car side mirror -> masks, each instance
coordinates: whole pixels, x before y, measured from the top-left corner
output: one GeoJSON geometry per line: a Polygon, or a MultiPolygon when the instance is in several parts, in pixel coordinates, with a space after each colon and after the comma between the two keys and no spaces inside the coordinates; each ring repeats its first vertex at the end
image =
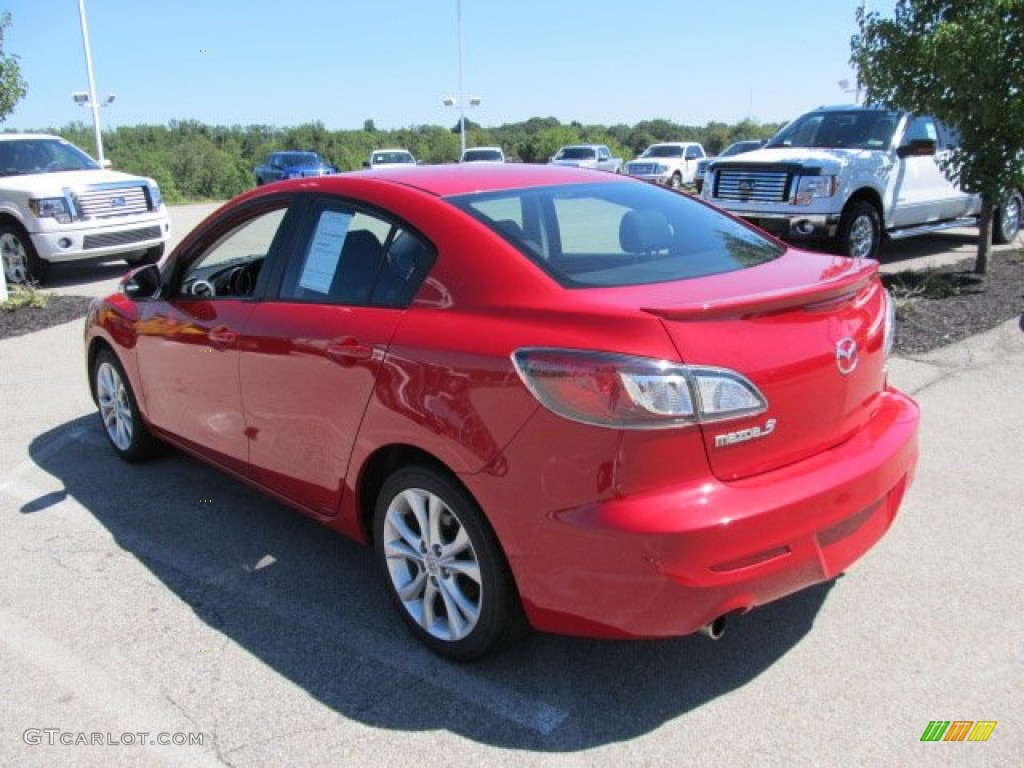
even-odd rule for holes
{"type": "Polygon", "coordinates": [[[936,141],[929,139],[912,139],[908,144],[900,146],[897,150],[897,155],[901,158],[920,156],[934,156],[936,153],[936,141]]]}
{"type": "Polygon", "coordinates": [[[364,160],[362,163],[362,167],[365,168],[370,168],[371,164],[369,160],[364,160]]]}
{"type": "Polygon", "coordinates": [[[119,286],[122,294],[133,300],[141,300],[154,298],[159,294],[161,287],[161,275],[157,265],[145,265],[130,272],[123,277],[119,286]]]}

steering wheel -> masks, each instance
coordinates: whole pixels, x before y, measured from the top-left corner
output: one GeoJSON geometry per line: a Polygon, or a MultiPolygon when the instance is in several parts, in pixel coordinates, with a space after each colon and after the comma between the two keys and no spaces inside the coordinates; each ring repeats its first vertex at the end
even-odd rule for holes
{"type": "Polygon", "coordinates": [[[210,281],[203,279],[195,279],[188,288],[188,293],[193,296],[207,298],[216,296],[216,292],[214,286],[210,281]]]}

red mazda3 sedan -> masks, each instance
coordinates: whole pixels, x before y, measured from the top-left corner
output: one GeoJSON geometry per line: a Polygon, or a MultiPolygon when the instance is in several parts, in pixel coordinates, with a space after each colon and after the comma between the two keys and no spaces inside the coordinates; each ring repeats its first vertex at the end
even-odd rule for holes
{"type": "Polygon", "coordinates": [[[166,442],[210,463],[375,549],[382,577],[410,630],[437,653],[463,660],[481,656],[526,628],[599,637],[654,637],[721,632],[724,618],[836,576],[879,540],[890,525],[915,470],[918,409],[912,400],[887,385],[886,362],[893,334],[893,306],[876,275],[877,263],[793,249],[687,195],[622,177],[546,166],[470,164],[363,172],[272,184],[242,195],[208,217],[159,267],[145,266],[125,277],[118,293],[93,303],[87,319],[86,342],[90,386],[113,450],[127,461],[142,460],[166,442]]]}

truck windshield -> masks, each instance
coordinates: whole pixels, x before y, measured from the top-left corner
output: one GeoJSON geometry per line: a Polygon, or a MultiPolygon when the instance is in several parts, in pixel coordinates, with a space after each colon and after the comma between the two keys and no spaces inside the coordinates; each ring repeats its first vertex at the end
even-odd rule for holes
{"type": "Polygon", "coordinates": [[[558,155],[558,159],[591,159],[595,157],[596,152],[593,148],[585,147],[566,147],[558,155]]]}
{"type": "Polygon", "coordinates": [[[320,158],[316,153],[301,152],[283,154],[278,156],[278,163],[283,166],[314,166],[320,164],[320,158]]]}
{"type": "Polygon", "coordinates": [[[852,109],[844,111],[822,111],[808,113],[788,124],[768,143],[767,147],[882,149],[889,148],[899,119],[899,112],[869,109],[852,109]]]}
{"type": "Polygon", "coordinates": [[[84,170],[99,170],[99,165],[90,157],[76,147],[61,139],[38,139],[0,140],[0,176],[9,176],[84,170]]]}
{"type": "Polygon", "coordinates": [[[647,148],[642,156],[645,157],[683,157],[683,151],[681,147],[662,145],[654,145],[647,148]]]}

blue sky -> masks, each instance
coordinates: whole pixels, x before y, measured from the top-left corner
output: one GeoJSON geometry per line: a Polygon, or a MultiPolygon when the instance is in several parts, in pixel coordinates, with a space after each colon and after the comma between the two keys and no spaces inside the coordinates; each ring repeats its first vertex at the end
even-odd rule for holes
{"type": "MultiPolygon", "coordinates": [[[[551,115],[563,122],[614,124],[661,118],[699,127],[713,120],[733,123],[748,117],[760,122],[785,121],[818,104],[852,102],[837,81],[854,78],[848,62],[858,0],[720,0],[716,3],[681,0],[648,0],[638,5],[578,0],[461,0],[464,92],[483,101],[466,115],[485,127],[551,115]]],[[[85,0],[97,95],[117,94],[115,102],[100,112],[103,127],[193,119],[210,124],[292,126],[319,120],[329,129],[358,129],[370,118],[382,129],[457,123],[456,110],[442,106],[442,98],[460,92],[456,0],[85,0]]],[[[90,112],[73,104],[70,93],[88,88],[77,0],[4,0],[14,20],[5,37],[5,52],[17,54],[29,92],[1,127],[20,130],[58,128],[75,121],[91,122],[90,112]]],[[[891,16],[893,0],[870,0],[869,9],[891,16]]]]}

